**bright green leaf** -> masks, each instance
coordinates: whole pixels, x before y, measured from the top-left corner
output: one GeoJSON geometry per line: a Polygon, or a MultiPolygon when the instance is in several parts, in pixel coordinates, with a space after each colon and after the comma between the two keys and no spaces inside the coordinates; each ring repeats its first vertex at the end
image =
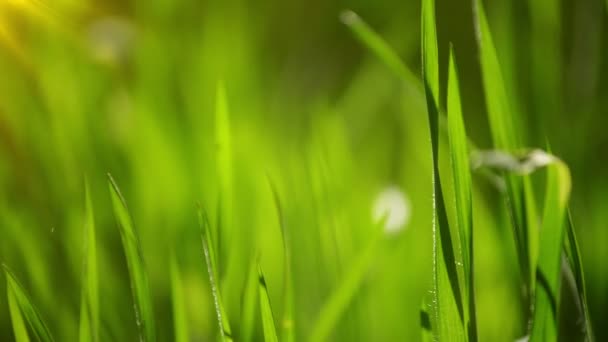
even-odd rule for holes
{"type": "Polygon", "coordinates": [[[99,337],[99,298],[97,265],[96,242],[94,216],[89,185],[85,180],[85,199],[84,250],[84,264],[82,278],[79,337],[81,342],[98,341],[99,337]]]}
{"type": "Polygon", "coordinates": [[[261,316],[264,335],[264,340],[267,342],[277,342],[278,340],[273,314],[267,287],[263,273],[261,269],[258,264],[259,285],[258,283],[260,307],[261,316]]]}
{"type": "Polygon", "coordinates": [[[118,224],[129,272],[136,317],[136,321],[138,326],[141,339],[146,342],[151,342],[156,340],[155,326],[153,314],[152,300],[150,292],[149,284],[140,243],[131,218],[126,205],[126,202],[112,176],[108,174],[110,192],[115,216],[118,224]]]}
{"type": "Polygon", "coordinates": [[[17,342],[30,342],[28,333],[24,323],[24,318],[31,331],[39,342],[49,342],[53,341],[52,336],[41,316],[30,300],[12,272],[6,265],[3,265],[7,283],[7,294],[9,306],[15,338],[17,342]]]}

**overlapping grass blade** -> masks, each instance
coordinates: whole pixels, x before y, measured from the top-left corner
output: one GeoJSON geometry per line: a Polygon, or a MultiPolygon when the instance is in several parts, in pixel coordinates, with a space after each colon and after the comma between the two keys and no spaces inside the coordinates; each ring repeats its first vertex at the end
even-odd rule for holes
{"type": "Polygon", "coordinates": [[[277,212],[279,219],[279,223],[281,230],[283,244],[284,258],[284,299],[283,316],[281,324],[281,340],[285,342],[293,342],[295,338],[294,330],[295,326],[294,318],[293,287],[292,279],[291,258],[289,238],[282,206],[278,191],[275,185],[269,177],[268,179],[273,195],[277,212]]]}
{"type": "Polygon", "coordinates": [[[47,326],[38,311],[32,303],[8,266],[4,265],[3,266],[7,282],[7,294],[9,307],[15,338],[17,342],[26,342],[30,341],[28,330],[23,322],[25,321],[38,342],[52,342],[53,338],[47,326]]]}
{"type": "Polygon", "coordinates": [[[227,315],[226,315],[220,291],[216,257],[214,246],[211,240],[210,231],[210,224],[207,216],[200,207],[198,213],[199,226],[200,226],[202,237],[203,250],[210,284],[219,327],[220,336],[222,341],[232,341],[233,339],[227,315]]]}
{"type": "Polygon", "coordinates": [[[438,131],[439,109],[439,59],[435,19],[435,5],[433,0],[424,0],[422,4],[422,54],[423,76],[431,138],[433,170],[433,206],[434,210],[433,225],[433,282],[431,320],[434,335],[437,340],[449,339],[455,341],[466,340],[463,321],[463,306],[460,280],[465,276],[456,267],[456,257],[448,222],[439,173],[439,140],[438,131]]]}
{"type": "Polygon", "coordinates": [[[264,335],[264,340],[267,342],[278,342],[278,339],[271,305],[267,287],[263,273],[261,269],[258,264],[258,274],[259,278],[258,287],[260,306],[260,310],[261,316],[264,335]]]}
{"type": "Polygon", "coordinates": [[[174,337],[176,342],[185,342],[189,341],[189,335],[185,304],[185,300],[181,276],[181,271],[174,252],[173,251],[170,261],[171,290],[172,296],[172,303],[174,330],[174,337]]]}
{"type": "Polygon", "coordinates": [[[448,121],[448,133],[456,207],[457,229],[460,239],[465,279],[464,283],[463,300],[465,304],[464,314],[464,323],[470,341],[477,341],[475,306],[474,283],[473,237],[471,175],[465,127],[463,120],[460,96],[458,76],[453,50],[450,51],[447,103],[448,121]]]}
{"type": "Polygon", "coordinates": [[[557,341],[557,332],[559,301],[559,291],[565,215],[570,191],[570,175],[567,167],[560,162],[548,165],[547,176],[547,185],[545,197],[543,217],[540,240],[538,264],[536,275],[536,283],[534,315],[530,341],[557,341]]]}
{"type": "MultiPolygon", "coordinates": [[[[512,109],[509,101],[510,97],[505,86],[500,65],[484,9],[481,0],[474,0],[474,6],[476,14],[475,23],[479,52],[483,85],[491,134],[495,148],[500,150],[513,152],[522,147],[521,140],[517,133],[516,127],[517,119],[516,113],[512,109]]],[[[534,287],[534,253],[536,249],[534,237],[535,230],[528,225],[536,219],[531,202],[524,200],[534,198],[528,181],[523,181],[517,176],[506,174],[506,201],[512,221],[520,270],[525,282],[524,287],[526,300],[530,300],[534,287]]]]}
{"type": "Polygon", "coordinates": [[[555,341],[557,337],[557,316],[560,298],[559,294],[562,252],[564,244],[564,223],[571,186],[570,173],[568,168],[560,159],[541,150],[533,150],[524,155],[518,156],[499,151],[479,152],[474,163],[480,166],[492,167],[508,172],[523,175],[529,174],[541,168],[547,168],[547,175],[542,222],[540,231],[538,264],[535,268],[535,291],[531,334],[530,341],[555,341]]]}
{"type": "Polygon", "coordinates": [[[126,202],[112,176],[108,173],[108,181],[114,212],[118,225],[128,267],[135,310],[137,323],[142,341],[150,342],[156,340],[155,324],[153,314],[152,300],[150,292],[149,284],[142,251],[138,236],[127,208],[126,202]]]}
{"type": "Polygon", "coordinates": [[[82,280],[80,316],[79,337],[80,341],[94,342],[99,340],[99,301],[98,278],[97,266],[96,243],[94,216],[89,185],[85,180],[85,213],[84,236],[84,262],[82,280]]]}
{"type": "Polygon", "coordinates": [[[564,246],[569,265],[573,272],[578,295],[578,300],[583,312],[584,328],[584,333],[586,342],[593,341],[593,333],[589,311],[585,286],[583,267],[578,244],[574,229],[574,227],[570,213],[568,212],[567,216],[566,237],[564,246]]]}

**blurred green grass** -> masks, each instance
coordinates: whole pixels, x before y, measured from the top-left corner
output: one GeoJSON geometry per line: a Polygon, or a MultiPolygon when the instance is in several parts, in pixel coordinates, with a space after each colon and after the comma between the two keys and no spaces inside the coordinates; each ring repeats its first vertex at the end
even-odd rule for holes
{"type": "MultiPolygon", "coordinates": [[[[179,265],[188,327],[194,340],[209,340],[216,336],[217,324],[201,246],[196,213],[198,203],[209,211],[213,227],[217,227],[217,251],[224,304],[234,333],[240,329],[241,293],[257,249],[276,323],[283,317],[283,274],[285,258],[279,218],[268,178],[277,185],[293,271],[295,337],[307,340],[321,310],[360,260],[379,229],[372,220],[373,203],[381,190],[396,186],[409,197],[412,217],[403,231],[387,236],[369,262],[369,269],[331,334],[344,340],[420,340],[419,309],[431,281],[432,166],[424,96],[415,80],[399,79],[359,43],[337,17],[344,8],[352,9],[384,37],[416,75],[420,74],[420,3],[416,1],[210,1],[21,1],[0,2],[0,260],[11,267],[58,341],[77,339],[84,243],[84,175],[89,179],[91,199],[94,208],[100,301],[100,340],[134,340],[138,333],[133,312],[129,276],[104,174],[110,172],[121,187],[139,235],[149,278],[158,338],[170,341],[174,335],[170,266],[172,252],[179,265]],[[230,140],[230,156],[223,155],[222,137],[216,136],[216,96],[218,81],[224,85],[229,124],[224,125],[230,140]]],[[[608,314],[607,228],[608,216],[608,136],[605,132],[608,97],[606,53],[606,7],[598,0],[532,2],[500,0],[485,3],[510,100],[520,119],[516,127],[530,147],[544,146],[546,135],[554,152],[569,165],[573,178],[572,213],[579,238],[596,338],[601,341],[608,337],[601,323],[608,314]]],[[[474,174],[473,189],[479,340],[513,340],[524,334],[516,252],[504,206],[484,178],[474,174]]],[[[437,1],[441,94],[445,94],[449,42],[453,42],[458,66],[466,131],[477,146],[489,149],[491,145],[475,39],[471,1],[437,1]]],[[[0,340],[13,339],[6,297],[0,295],[0,340]]],[[[253,337],[261,339],[264,331],[257,317],[253,337]]]]}

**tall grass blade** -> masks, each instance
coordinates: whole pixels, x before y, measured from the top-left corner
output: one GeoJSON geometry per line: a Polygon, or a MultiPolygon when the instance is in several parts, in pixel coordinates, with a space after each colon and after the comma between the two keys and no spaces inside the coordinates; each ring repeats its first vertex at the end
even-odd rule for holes
{"type": "Polygon", "coordinates": [[[438,132],[439,110],[439,64],[435,16],[435,4],[433,0],[424,0],[422,4],[422,55],[423,75],[432,147],[433,177],[433,244],[433,282],[431,320],[435,340],[443,340],[448,339],[456,341],[466,340],[463,321],[463,305],[460,279],[464,278],[461,271],[456,268],[456,256],[449,227],[439,174],[439,139],[438,132]]]}
{"type": "Polygon", "coordinates": [[[232,341],[233,339],[227,315],[226,315],[220,291],[216,257],[214,246],[211,240],[210,231],[210,224],[207,215],[203,213],[203,209],[199,208],[198,213],[199,226],[200,226],[202,237],[203,250],[210,284],[219,327],[220,336],[222,341],[232,341]]]}
{"type": "Polygon", "coordinates": [[[464,322],[469,340],[477,341],[475,307],[473,257],[473,236],[471,175],[466,133],[462,113],[458,76],[453,49],[450,50],[447,103],[448,121],[448,133],[455,197],[457,230],[459,234],[465,279],[463,302],[465,303],[464,322]]]}
{"type": "Polygon", "coordinates": [[[283,317],[281,323],[281,340],[285,342],[293,342],[295,339],[295,333],[293,289],[291,261],[291,256],[289,238],[282,206],[280,197],[276,186],[269,177],[268,180],[272,191],[279,220],[279,223],[281,230],[283,245],[284,257],[284,298],[283,317]]]}
{"type": "Polygon", "coordinates": [[[553,341],[557,340],[558,325],[559,292],[565,216],[570,190],[570,176],[568,168],[562,162],[548,165],[547,176],[547,185],[545,197],[543,217],[540,239],[538,266],[536,272],[535,308],[530,342],[541,341],[553,341]]]}
{"type": "Polygon", "coordinates": [[[258,264],[258,269],[259,281],[258,286],[261,316],[264,335],[264,340],[267,342],[278,342],[278,339],[271,305],[267,287],[263,273],[261,269],[258,264]]]}
{"type": "Polygon", "coordinates": [[[175,252],[173,252],[170,261],[171,290],[172,294],[172,304],[174,327],[174,337],[176,342],[185,342],[189,341],[188,323],[186,314],[185,301],[180,269],[175,252]]]}
{"type": "Polygon", "coordinates": [[[80,342],[94,342],[99,340],[99,298],[98,281],[95,228],[94,215],[91,199],[90,188],[88,183],[85,179],[85,213],[84,236],[84,262],[82,280],[80,316],[79,336],[80,342]]]}
{"type": "Polygon", "coordinates": [[[258,293],[259,272],[258,271],[258,261],[257,252],[250,262],[250,263],[244,287],[241,296],[241,331],[240,340],[247,342],[252,340],[254,336],[256,314],[259,294],[258,293]]]}
{"type": "Polygon", "coordinates": [[[569,169],[559,158],[540,150],[533,150],[524,155],[517,156],[499,151],[479,152],[474,159],[474,166],[479,167],[490,167],[519,175],[527,175],[541,168],[547,168],[547,174],[543,213],[540,232],[539,245],[538,263],[535,267],[535,284],[532,324],[530,341],[556,341],[558,331],[557,323],[560,297],[559,293],[561,269],[562,251],[564,247],[564,223],[571,186],[571,182],[569,169]]]}
{"type": "Polygon", "coordinates": [[[5,264],[3,266],[7,282],[7,294],[10,312],[15,338],[17,342],[26,342],[30,341],[29,335],[24,320],[26,322],[38,342],[50,342],[54,339],[38,311],[34,306],[10,269],[5,264]]]}
{"type": "MultiPolygon", "coordinates": [[[[227,242],[230,241],[230,233],[232,226],[232,216],[231,212],[232,208],[232,177],[233,173],[232,166],[232,150],[230,121],[227,97],[224,83],[220,82],[217,87],[215,117],[215,138],[217,174],[219,187],[220,201],[218,204],[218,222],[221,221],[222,233],[227,242]]],[[[219,244],[220,225],[209,228],[214,229],[212,236],[217,241],[214,241],[216,247],[222,250],[219,244]]]]}
{"type": "MultiPolygon", "coordinates": [[[[488,117],[492,139],[496,149],[513,152],[521,147],[521,142],[516,129],[517,118],[510,105],[510,98],[506,88],[500,65],[482,2],[481,0],[474,0],[476,34],[479,48],[479,56],[488,117]]],[[[530,253],[536,249],[531,240],[535,232],[527,223],[531,220],[535,220],[535,212],[528,212],[533,208],[523,200],[531,197],[531,188],[514,175],[506,174],[506,202],[509,209],[513,227],[521,273],[525,282],[524,286],[526,301],[530,300],[534,286],[534,256],[530,253]]]]}
{"type": "Polygon", "coordinates": [[[585,284],[582,260],[581,259],[580,252],[571,216],[568,211],[567,218],[565,249],[566,255],[569,265],[573,272],[577,290],[579,303],[582,308],[583,316],[585,341],[589,342],[594,340],[590,317],[585,284]]]}
{"type": "Polygon", "coordinates": [[[480,0],[475,0],[475,9],[477,14],[476,21],[476,31],[479,49],[482,77],[486,100],[489,123],[495,147],[502,150],[511,150],[519,147],[520,143],[515,131],[514,114],[510,108],[509,97],[506,89],[497,55],[483,6],[480,0]]]}
{"type": "Polygon", "coordinates": [[[108,181],[115,217],[117,221],[128,267],[137,323],[141,341],[151,342],[156,340],[155,324],[153,314],[152,300],[142,251],[138,236],[127,208],[126,203],[116,183],[110,174],[108,174],[108,181]]]}

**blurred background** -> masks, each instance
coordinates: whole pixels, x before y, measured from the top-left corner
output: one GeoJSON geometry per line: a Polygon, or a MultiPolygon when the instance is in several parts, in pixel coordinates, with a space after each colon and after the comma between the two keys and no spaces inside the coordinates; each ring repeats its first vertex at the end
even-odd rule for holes
{"type": "MultiPolygon", "coordinates": [[[[295,292],[295,328],[298,339],[307,339],[321,308],[368,247],[376,229],[374,207],[396,205],[402,215],[387,230],[363,280],[331,334],[333,340],[420,340],[419,309],[431,283],[431,233],[432,201],[430,145],[425,100],[418,84],[398,78],[354,38],[338,17],[344,9],[353,10],[393,47],[416,75],[420,75],[420,1],[352,1],[135,0],[1,0],[0,9],[0,261],[12,267],[60,342],[77,339],[83,251],[84,177],[90,182],[96,223],[100,280],[102,340],[135,340],[137,334],[127,270],[116,223],[111,210],[106,173],[111,173],[123,192],[140,236],[150,279],[159,339],[173,339],[169,269],[169,258],[174,252],[181,267],[192,341],[212,340],[218,333],[196,217],[196,205],[200,202],[230,239],[221,240],[219,253],[220,275],[227,312],[238,339],[242,287],[256,250],[266,275],[275,317],[282,315],[284,257],[279,222],[270,184],[276,184],[289,237],[295,292]],[[228,144],[216,136],[215,108],[218,85],[225,91],[230,123],[228,144]]],[[[530,147],[544,147],[546,136],[554,152],[569,164],[573,179],[571,209],[583,257],[590,308],[597,340],[608,340],[608,329],[601,324],[608,316],[608,133],[608,81],[608,59],[607,4],[600,0],[484,1],[518,127],[530,147]]],[[[482,177],[474,176],[474,213],[479,334],[482,341],[513,341],[525,333],[514,241],[498,191],[482,177]]],[[[453,43],[459,68],[466,129],[478,148],[492,148],[485,109],[470,0],[436,0],[444,104],[449,43],[453,43]]],[[[6,297],[0,294],[0,340],[13,339],[6,297]]],[[[261,338],[261,325],[256,325],[256,337],[261,338]]]]}

